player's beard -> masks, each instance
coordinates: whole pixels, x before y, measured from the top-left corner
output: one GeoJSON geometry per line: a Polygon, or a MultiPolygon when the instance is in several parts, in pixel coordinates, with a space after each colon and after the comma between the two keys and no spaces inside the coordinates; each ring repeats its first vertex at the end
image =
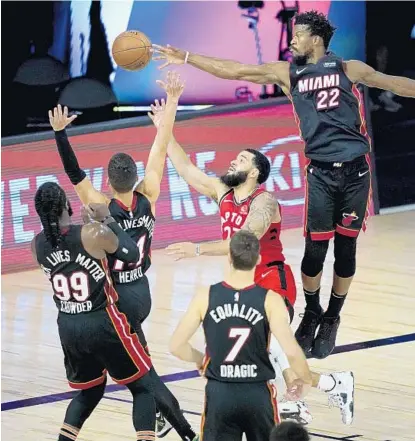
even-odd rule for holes
{"type": "Polygon", "coordinates": [[[309,59],[312,55],[312,51],[310,49],[303,54],[298,54],[300,53],[294,54],[293,52],[293,62],[298,66],[302,66],[306,65],[309,61],[309,59]]]}
{"type": "Polygon", "coordinates": [[[239,171],[239,172],[228,173],[220,177],[220,181],[225,185],[231,188],[237,187],[242,184],[246,182],[248,176],[248,172],[239,171]]]}

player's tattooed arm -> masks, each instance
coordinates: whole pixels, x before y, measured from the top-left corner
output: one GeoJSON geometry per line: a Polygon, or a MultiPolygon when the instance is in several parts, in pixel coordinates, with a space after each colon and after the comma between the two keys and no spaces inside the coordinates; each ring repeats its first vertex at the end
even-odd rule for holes
{"type": "Polygon", "coordinates": [[[156,99],[155,106],[151,106],[152,112],[148,114],[154,123],[157,129],[157,133],[150,151],[146,167],[144,180],[136,187],[136,190],[142,192],[154,205],[160,194],[161,181],[162,181],[168,144],[172,135],[179,99],[184,90],[184,82],[180,79],[180,75],[175,72],[168,72],[166,82],[159,80],[156,83],[167,93],[167,103],[162,102],[162,107],[156,99]],[[162,112],[157,112],[160,107],[164,108],[162,112]]]}
{"type": "Polygon", "coordinates": [[[181,360],[196,363],[198,369],[202,369],[204,354],[189,344],[190,340],[196,332],[202,322],[208,308],[208,288],[202,287],[192,300],[187,311],[180,321],[170,340],[169,349],[172,354],[181,360]]]}
{"type": "Polygon", "coordinates": [[[50,123],[55,133],[55,139],[57,146],[65,171],[74,187],[80,199],[84,205],[91,203],[108,203],[108,198],[104,195],[95,189],[85,173],[80,167],[77,158],[66,133],[65,129],[76,117],[76,115],[68,117],[68,109],[66,106],[62,109],[60,104],[48,113],[50,123]]]}
{"type": "Polygon", "coordinates": [[[269,228],[272,222],[280,222],[280,215],[277,201],[275,199],[270,193],[264,192],[256,197],[251,204],[248,216],[242,227],[243,230],[246,230],[254,234],[259,239],[264,235],[269,228]]]}
{"type": "Polygon", "coordinates": [[[405,77],[388,75],[377,71],[370,66],[360,61],[352,60],[344,63],[344,69],[346,74],[351,81],[355,83],[361,83],[368,86],[390,91],[399,96],[408,97],[415,97],[415,80],[410,79],[405,77]]]}
{"type": "MultiPolygon", "coordinates": [[[[268,229],[271,223],[280,221],[280,215],[278,203],[270,193],[264,192],[255,198],[252,202],[248,216],[242,228],[253,233],[260,239],[268,229]]],[[[227,255],[229,252],[230,239],[226,240],[213,242],[206,242],[198,244],[190,242],[184,242],[172,244],[167,247],[168,254],[174,256],[176,260],[187,258],[195,257],[199,255],[217,256],[222,255],[227,255]]]]}

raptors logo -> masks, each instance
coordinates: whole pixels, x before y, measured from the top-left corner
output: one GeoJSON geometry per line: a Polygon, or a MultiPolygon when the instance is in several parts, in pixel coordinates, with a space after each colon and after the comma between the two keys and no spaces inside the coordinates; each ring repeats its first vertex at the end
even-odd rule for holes
{"type": "Polygon", "coordinates": [[[348,227],[352,224],[351,223],[359,218],[354,211],[353,212],[349,214],[347,213],[343,213],[343,217],[342,222],[343,226],[348,227]]]}

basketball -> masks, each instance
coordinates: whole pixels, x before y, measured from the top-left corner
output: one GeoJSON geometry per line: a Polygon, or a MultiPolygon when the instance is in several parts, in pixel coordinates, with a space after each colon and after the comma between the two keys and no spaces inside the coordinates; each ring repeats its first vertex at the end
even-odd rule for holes
{"type": "Polygon", "coordinates": [[[112,46],[112,55],[117,65],[128,71],[137,71],[145,68],[151,59],[151,54],[150,50],[151,46],[151,42],[146,35],[139,31],[125,31],[116,37],[112,46]]]}

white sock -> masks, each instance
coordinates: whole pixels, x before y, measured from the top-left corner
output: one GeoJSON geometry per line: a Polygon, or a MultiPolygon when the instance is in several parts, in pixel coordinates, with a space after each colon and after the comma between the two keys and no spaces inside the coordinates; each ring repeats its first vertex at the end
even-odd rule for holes
{"type": "Polygon", "coordinates": [[[329,392],[335,388],[336,383],[332,375],[322,374],[321,374],[319,382],[317,388],[325,392],[329,392]]]}

